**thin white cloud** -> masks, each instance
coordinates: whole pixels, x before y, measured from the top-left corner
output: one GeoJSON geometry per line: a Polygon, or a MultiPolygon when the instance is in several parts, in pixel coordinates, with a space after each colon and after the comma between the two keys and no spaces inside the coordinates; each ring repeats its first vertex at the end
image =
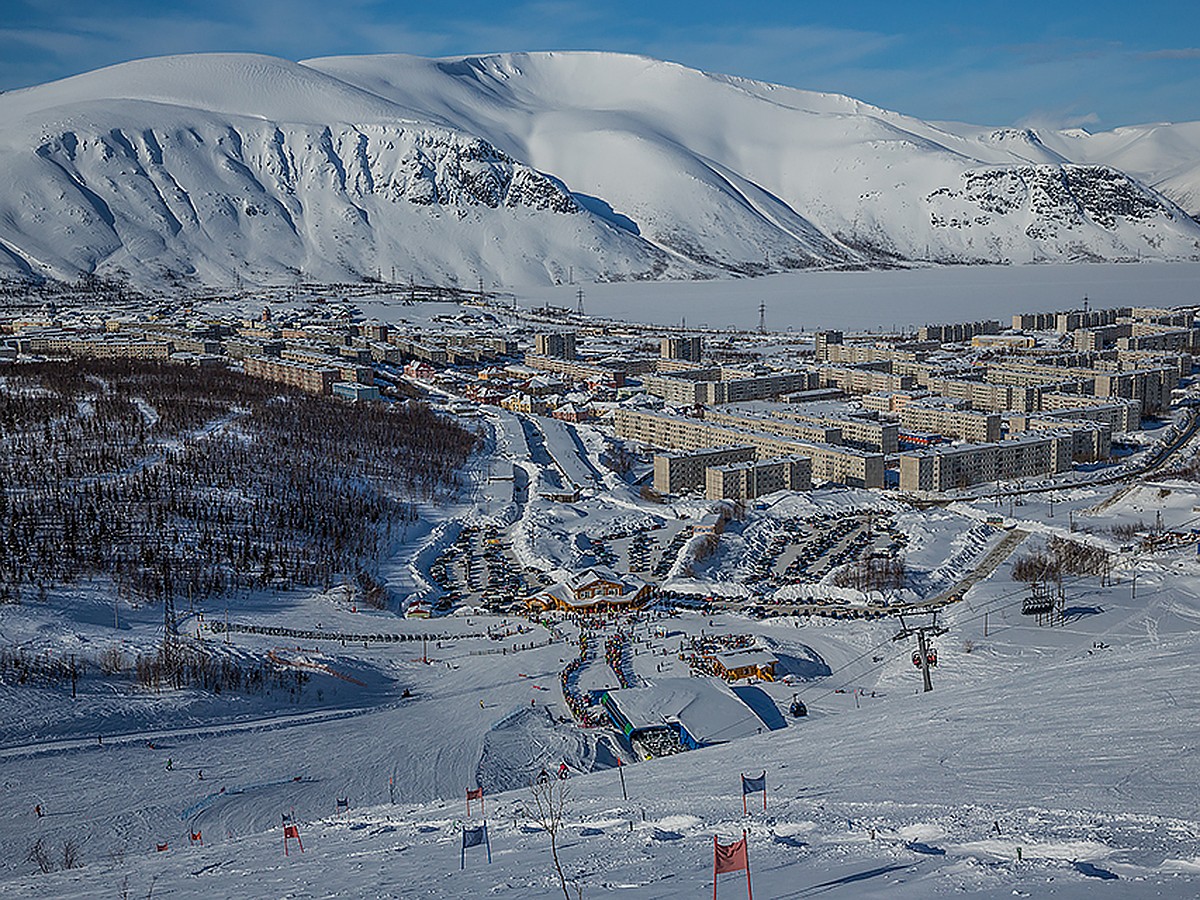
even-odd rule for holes
{"type": "Polygon", "coordinates": [[[1200,48],[1176,48],[1174,49],[1163,49],[1147,52],[1140,54],[1143,59],[1158,60],[1177,60],[1200,59],[1200,48]]]}

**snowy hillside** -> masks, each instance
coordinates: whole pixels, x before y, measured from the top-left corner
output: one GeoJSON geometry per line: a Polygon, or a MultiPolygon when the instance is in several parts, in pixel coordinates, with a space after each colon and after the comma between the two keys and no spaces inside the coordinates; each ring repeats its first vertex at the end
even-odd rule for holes
{"type": "Polygon", "coordinates": [[[127,273],[137,280],[272,283],[376,276],[512,286],[568,281],[706,277],[816,268],[878,267],[921,261],[987,263],[1197,258],[1200,254],[1200,227],[1187,213],[1197,212],[1200,142],[1195,124],[1124,129],[1103,136],[927,123],[846,98],[721,76],[641,57],[572,51],[434,60],[407,56],[344,57],[296,63],[264,56],[221,54],[168,57],[133,62],[1,96],[0,272],[72,277],[82,272],[127,273]]]}

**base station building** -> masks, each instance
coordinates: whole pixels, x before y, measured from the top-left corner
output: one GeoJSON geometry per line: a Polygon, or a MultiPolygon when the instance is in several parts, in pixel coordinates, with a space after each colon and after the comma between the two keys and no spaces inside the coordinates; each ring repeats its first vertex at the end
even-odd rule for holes
{"type": "Polygon", "coordinates": [[[653,686],[604,691],[599,700],[615,726],[620,730],[632,749],[642,758],[650,758],[713,745],[760,733],[766,729],[764,722],[719,678],[668,678],[657,680],[653,686]]]}

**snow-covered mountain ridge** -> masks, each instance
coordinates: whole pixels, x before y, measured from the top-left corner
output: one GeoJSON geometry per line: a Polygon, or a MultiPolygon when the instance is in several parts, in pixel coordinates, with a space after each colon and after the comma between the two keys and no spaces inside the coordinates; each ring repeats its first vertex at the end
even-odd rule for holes
{"type": "Polygon", "coordinates": [[[1200,258],[1200,225],[1187,214],[1200,210],[1200,123],[1123,129],[1101,134],[927,123],[854,100],[702,72],[653,59],[604,53],[530,53],[434,60],[408,56],[343,57],[297,63],[255,55],[207,54],[141,60],[0,96],[0,163],[7,176],[0,190],[0,273],[73,277],[81,272],[124,273],[143,283],[180,278],[210,283],[332,280],[374,275],[512,286],[578,279],[681,278],[933,262],[997,263],[1200,258]]]}

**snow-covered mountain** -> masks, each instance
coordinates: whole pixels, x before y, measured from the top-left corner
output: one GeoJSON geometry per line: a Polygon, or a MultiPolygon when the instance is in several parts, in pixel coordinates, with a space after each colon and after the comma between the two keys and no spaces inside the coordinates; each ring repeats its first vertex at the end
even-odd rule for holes
{"type": "Polygon", "coordinates": [[[836,95],[805,92],[633,56],[571,52],[432,59],[404,56],[343,57],[296,63],[264,56],[217,54],[145,59],[0,96],[0,272],[72,277],[82,272],[126,273],[138,281],[262,282],[370,277],[516,285],[559,281],[706,277],[797,269],[885,266],[924,261],[984,263],[1200,258],[1200,225],[1187,214],[1200,211],[1200,123],[1120,129],[1097,135],[928,123],[836,95]]]}

